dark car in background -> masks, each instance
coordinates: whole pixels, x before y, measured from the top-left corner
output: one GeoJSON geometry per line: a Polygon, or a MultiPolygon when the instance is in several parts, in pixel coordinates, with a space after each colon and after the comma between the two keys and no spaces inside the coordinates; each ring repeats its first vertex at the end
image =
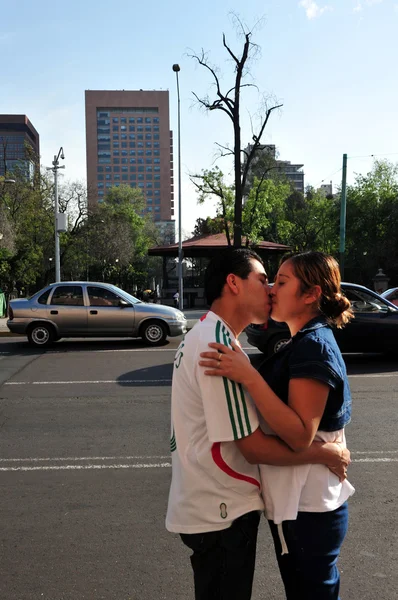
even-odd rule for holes
{"type": "Polygon", "coordinates": [[[145,303],[119,288],[111,284],[91,282],[60,282],[47,286],[29,298],[11,300],[9,304],[9,318],[6,324],[12,333],[25,334],[33,346],[46,347],[63,337],[140,337],[149,345],[163,344],[167,337],[183,335],[186,331],[187,322],[183,313],[177,309],[169,306],[145,303]]]}
{"type": "Polygon", "coordinates": [[[381,292],[381,296],[392,303],[396,306],[398,306],[398,287],[394,287],[389,289],[382,293],[381,292]]]}
{"type": "MultiPolygon", "coordinates": [[[[355,317],[344,329],[334,329],[335,338],[342,352],[349,353],[385,352],[398,353],[398,307],[391,302],[366,287],[351,283],[341,283],[342,291],[351,302],[355,317]]],[[[286,323],[277,323],[270,318],[264,325],[250,325],[245,329],[249,344],[257,348],[267,356],[270,356],[290,340],[290,333],[286,323]]]]}

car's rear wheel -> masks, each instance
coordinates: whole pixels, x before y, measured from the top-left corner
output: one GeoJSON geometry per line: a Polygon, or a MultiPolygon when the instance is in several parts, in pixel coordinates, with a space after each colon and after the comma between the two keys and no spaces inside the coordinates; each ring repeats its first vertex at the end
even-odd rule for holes
{"type": "Polygon", "coordinates": [[[27,332],[27,336],[30,344],[36,347],[46,347],[50,346],[53,342],[55,338],[55,334],[54,330],[51,325],[48,325],[44,323],[38,323],[31,326],[30,327],[27,332]]]}
{"type": "Polygon", "coordinates": [[[272,337],[269,341],[266,350],[266,355],[269,357],[279,351],[290,339],[289,333],[282,333],[272,337]]]}
{"type": "Polygon", "coordinates": [[[158,345],[164,343],[167,337],[167,331],[165,326],[161,321],[151,320],[153,321],[148,321],[143,324],[140,331],[140,334],[144,342],[145,342],[151,345],[158,345]]]}

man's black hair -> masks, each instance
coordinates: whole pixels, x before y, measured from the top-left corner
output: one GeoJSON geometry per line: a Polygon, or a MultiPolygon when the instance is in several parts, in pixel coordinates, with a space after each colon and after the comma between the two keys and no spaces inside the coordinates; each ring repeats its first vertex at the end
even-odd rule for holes
{"type": "Polygon", "coordinates": [[[252,269],[251,259],[259,261],[263,266],[263,261],[257,253],[247,248],[240,249],[228,248],[217,253],[211,260],[207,267],[205,274],[204,288],[207,302],[210,306],[214,301],[220,297],[228,275],[233,274],[238,276],[243,279],[247,279],[252,269]]]}

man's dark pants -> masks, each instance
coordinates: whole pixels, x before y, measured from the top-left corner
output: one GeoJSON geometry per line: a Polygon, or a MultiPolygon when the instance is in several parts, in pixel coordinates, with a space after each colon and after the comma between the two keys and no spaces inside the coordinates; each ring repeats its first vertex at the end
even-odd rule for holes
{"type": "Polygon", "coordinates": [[[246,514],[235,520],[229,528],[219,531],[195,534],[181,534],[181,540],[193,551],[191,562],[194,573],[195,600],[250,600],[251,596],[255,564],[257,535],[260,516],[258,510],[246,514]]]}

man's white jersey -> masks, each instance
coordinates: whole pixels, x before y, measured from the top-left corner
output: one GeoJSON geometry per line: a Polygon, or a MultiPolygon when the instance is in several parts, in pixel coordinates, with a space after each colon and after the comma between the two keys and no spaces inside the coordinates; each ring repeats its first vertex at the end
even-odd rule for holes
{"type": "Polygon", "coordinates": [[[250,511],[265,509],[260,492],[259,466],[249,464],[238,449],[234,441],[250,435],[258,428],[259,422],[253,402],[244,392],[242,386],[222,377],[212,377],[204,375],[205,368],[199,366],[200,353],[209,350],[208,342],[219,342],[231,347],[231,342],[237,342],[232,332],[216,314],[210,311],[186,336],[178,348],[174,362],[172,389],[171,424],[172,477],[166,521],[167,530],[178,533],[198,533],[224,529],[230,526],[233,520],[250,511]]]}

